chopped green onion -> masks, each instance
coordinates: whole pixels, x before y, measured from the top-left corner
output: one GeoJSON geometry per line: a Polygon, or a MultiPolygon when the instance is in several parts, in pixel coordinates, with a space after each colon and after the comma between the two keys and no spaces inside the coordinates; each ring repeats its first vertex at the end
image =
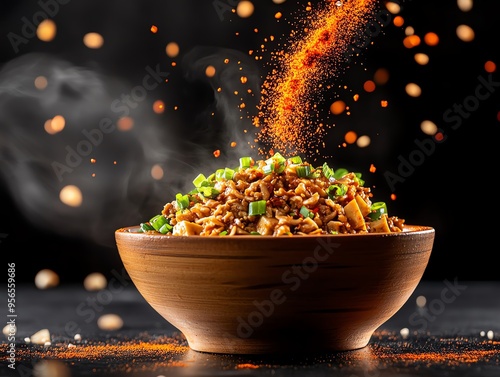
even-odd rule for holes
{"type": "Polygon", "coordinates": [[[262,171],[263,169],[264,174],[268,175],[269,174],[273,173],[274,171],[274,164],[270,164],[263,166],[262,171]]]}
{"type": "Polygon", "coordinates": [[[220,191],[212,187],[199,187],[196,189],[197,193],[201,194],[203,197],[208,198],[213,198],[220,194],[220,191]]]}
{"type": "Polygon", "coordinates": [[[288,162],[291,164],[301,164],[303,162],[301,157],[299,156],[295,156],[288,158],[288,162]]]}
{"type": "Polygon", "coordinates": [[[371,219],[373,221],[380,219],[381,216],[388,213],[386,203],[384,202],[377,202],[372,204],[371,209],[371,213],[368,215],[371,219]]]}
{"type": "Polygon", "coordinates": [[[330,168],[326,162],[325,162],[322,167],[323,175],[328,179],[335,178],[333,169],[330,168]]]}
{"type": "Polygon", "coordinates": [[[150,219],[149,224],[157,231],[159,231],[162,226],[168,222],[167,218],[164,216],[160,214],[161,215],[157,215],[150,219]]]}
{"type": "Polygon", "coordinates": [[[241,157],[239,160],[240,164],[239,167],[242,168],[248,168],[252,166],[253,164],[253,159],[250,157],[241,157]]]}
{"type": "Polygon", "coordinates": [[[168,223],[168,222],[163,225],[162,226],[158,231],[163,234],[170,233],[172,231],[173,227],[173,226],[168,223]]]}
{"type": "Polygon", "coordinates": [[[349,173],[347,169],[343,168],[338,168],[340,169],[335,170],[334,174],[334,178],[336,179],[340,179],[345,175],[349,173]]]}
{"type": "MultiPolygon", "coordinates": [[[[272,157],[266,160],[266,166],[272,166],[273,171],[279,174],[280,173],[284,171],[286,166],[286,159],[279,153],[275,153],[272,157]]],[[[270,173],[265,173],[268,174],[270,173]]]]}
{"type": "Polygon", "coordinates": [[[312,219],[313,217],[314,219],[314,213],[307,208],[308,207],[302,206],[300,209],[299,213],[305,218],[308,217],[312,219]]]}
{"type": "Polygon", "coordinates": [[[205,182],[206,184],[207,180],[204,174],[199,174],[193,181],[194,186],[197,187],[201,187],[205,182]]]}
{"type": "Polygon", "coordinates": [[[249,204],[249,208],[248,212],[249,216],[261,215],[266,213],[266,200],[258,200],[260,201],[250,202],[249,204]]]}
{"type": "Polygon", "coordinates": [[[206,178],[206,181],[210,183],[211,184],[215,181],[216,177],[216,173],[215,172],[211,174],[206,178]]]}
{"type": "Polygon", "coordinates": [[[235,171],[233,169],[229,168],[226,167],[223,171],[222,178],[224,178],[226,180],[231,180],[233,178],[235,171]]]}
{"type": "Polygon", "coordinates": [[[328,187],[326,191],[331,198],[333,198],[346,195],[347,190],[347,186],[343,184],[336,184],[328,187]]]}
{"type": "Polygon", "coordinates": [[[260,233],[256,231],[252,231],[251,233],[250,231],[250,235],[260,235],[260,233]]]}
{"type": "Polygon", "coordinates": [[[365,181],[362,179],[361,178],[362,174],[360,173],[354,173],[355,175],[355,181],[357,181],[360,186],[364,186],[365,181]]]}
{"type": "Polygon", "coordinates": [[[219,234],[219,236],[225,236],[229,233],[225,230],[223,232],[222,230],[219,234]]]}
{"type": "Polygon", "coordinates": [[[296,167],[296,172],[298,177],[305,178],[309,177],[311,173],[311,169],[309,165],[301,165],[296,167]]]}
{"type": "Polygon", "coordinates": [[[189,197],[187,194],[183,195],[181,193],[177,193],[176,196],[176,200],[177,204],[180,209],[186,209],[189,207],[189,203],[190,203],[189,197]]]}
{"type": "Polygon", "coordinates": [[[141,223],[140,226],[141,231],[144,232],[155,230],[155,228],[149,224],[147,223],[141,223]]]}

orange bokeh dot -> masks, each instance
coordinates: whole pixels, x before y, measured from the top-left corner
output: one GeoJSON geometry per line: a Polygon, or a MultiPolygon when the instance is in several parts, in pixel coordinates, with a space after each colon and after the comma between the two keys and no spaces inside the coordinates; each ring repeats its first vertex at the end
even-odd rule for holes
{"type": "Polygon", "coordinates": [[[407,48],[412,48],[417,46],[420,45],[421,41],[420,37],[416,35],[410,35],[406,37],[405,37],[403,41],[404,46],[407,48]]]}
{"type": "Polygon", "coordinates": [[[435,140],[439,142],[443,140],[444,138],[444,137],[443,133],[439,132],[434,135],[435,140]]]}
{"type": "Polygon", "coordinates": [[[439,38],[437,34],[433,32],[429,32],[424,36],[424,40],[426,44],[430,46],[434,46],[438,44],[439,42],[439,38]]]}
{"type": "Polygon", "coordinates": [[[330,109],[331,113],[338,115],[342,113],[346,109],[346,105],[344,101],[340,100],[337,100],[331,104],[330,109]]]}
{"type": "Polygon", "coordinates": [[[153,111],[158,114],[160,114],[164,112],[165,110],[165,105],[163,101],[161,100],[156,100],[153,104],[153,111]]]}
{"type": "Polygon", "coordinates": [[[367,80],[364,84],[363,87],[366,92],[373,92],[375,90],[376,86],[375,82],[371,80],[367,80]]]}
{"type": "Polygon", "coordinates": [[[374,75],[374,82],[379,85],[383,85],[387,83],[389,79],[389,72],[387,69],[383,68],[378,68],[374,75]]]}
{"type": "Polygon", "coordinates": [[[391,196],[391,200],[395,201],[397,197],[396,198],[396,194],[392,193],[394,194],[391,194],[390,198],[391,196]]]}
{"type": "Polygon", "coordinates": [[[496,64],[492,61],[487,61],[484,66],[485,70],[490,73],[492,73],[496,71],[496,64]]]}
{"type": "Polygon", "coordinates": [[[127,116],[125,116],[120,118],[119,118],[117,122],[117,126],[120,131],[128,131],[132,129],[134,125],[134,123],[133,119],[127,116]]]}
{"type": "Polygon", "coordinates": [[[220,150],[215,150],[213,153],[214,157],[218,158],[218,156],[219,158],[221,153],[220,150]]]}
{"type": "Polygon", "coordinates": [[[400,27],[404,25],[404,20],[402,16],[396,16],[393,21],[394,25],[398,27],[400,27]]]}
{"type": "Polygon", "coordinates": [[[345,138],[346,143],[351,144],[355,143],[357,139],[357,135],[354,131],[350,131],[346,133],[344,138],[345,138]]]}
{"type": "Polygon", "coordinates": [[[152,33],[157,33],[158,29],[159,28],[155,25],[152,25],[150,29],[152,33]]]}

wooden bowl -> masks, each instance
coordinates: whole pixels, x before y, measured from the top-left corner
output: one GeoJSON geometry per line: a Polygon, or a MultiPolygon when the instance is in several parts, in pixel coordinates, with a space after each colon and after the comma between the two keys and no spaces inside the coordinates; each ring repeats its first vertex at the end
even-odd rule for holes
{"type": "Polygon", "coordinates": [[[362,348],[368,344],[374,331],[391,317],[404,305],[419,283],[427,266],[434,243],[435,229],[425,226],[407,225],[402,233],[386,233],[278,237],[266,236],[174,236],[138,233],[139,226],[118,229],[115,234],[119,254],[126,270],[141,295],[159,314],[184,334],[191,349],[210,353],[255,354],[344,351],[362,348]]]}

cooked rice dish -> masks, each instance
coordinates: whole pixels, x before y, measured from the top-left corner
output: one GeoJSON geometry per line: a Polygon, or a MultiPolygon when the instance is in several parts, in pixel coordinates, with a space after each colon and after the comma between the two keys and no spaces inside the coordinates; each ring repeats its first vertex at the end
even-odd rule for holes
{"type": "Polygon", "coordinates": [[[193,181],[194,189],[186,194],[178,193],[173,201],[166,203],[160,214],[141,224],[142,231],[180,236],[227,236],[250,235],[277,236],[378,233],[403,232],[405,220],[394,216],[389,216],[384,202],[372,202],[373,195],[369,187],[365,187],[360,174],[341,169],[334,170],[326,164],[316,167],[298,157],[285,158],[277,152],[270,159],[254,161],[251,157],[241,157],[238,168],[227,168],[219,169],[207,177],[200,173],[193,181]]]}

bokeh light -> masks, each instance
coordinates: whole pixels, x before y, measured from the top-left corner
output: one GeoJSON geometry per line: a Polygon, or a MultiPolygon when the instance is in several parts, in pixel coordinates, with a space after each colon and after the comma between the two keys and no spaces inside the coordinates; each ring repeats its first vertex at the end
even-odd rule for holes
{"type": "Polygon", "coordinates": [[[43,90],[47,87],[48,83],[48,81],[46,77],[44,76],[37,76],[34,81],[34,86],[39,90],[43,90]]]}
{"type": "Polygon", "coordinates": [[[345,142],[349,144],[353,144],[355,143],[357,139],[357,135],[356,132],[352,131],[348,131],[345,135],[344,140],[345,138],[345,142]]]}
{"type": "Polygon", "coordinates": [[[164,113],[165,109],[165,105],[163,101],[161,100],[156,100],[153,104],[153,110],[156,114],[160,114],[164,113]]]}
{"type": "Polygon", "coordinates": [[[425,34],[424,39],[425,43],[430,46],[436,46],[439,42],[439,37],[436,33],[432,32],[430,32],[425,34]]]}
{"type": "Polygon", "coordinates": [[[391,1],[387,1],[386,4],[385,4],[388,11],[393,14],[397,14],[400,13],[401,9],[400,5],[396,3],[391,1]]]}
{"type": "Polygon", "coordinates": [[[346,108],[346,104],[345,102],[341,100],[337,100],[331,104],[330,109],[331,113],[335,115],[338,115],[344,112],[346,108]]]}
{"type": "Polygon", "coordinates": [[[422,132],[428,135],[434,135],[437,133],[438,129],[437,125],[433,122],[429,120],[425,120],[421,122],[420,128],[422,132]]]}
{"type": "Polygon", "coordinates": [[[124,117],[120,117],[117,122],[117,126],[118,130],[123,131],[128,131],[132,129],[134,125],[134,121],[131,117],[125,116],[124,117]]]}
{"type": "Polygon", "coordinates": [[[104,38],[98,33],[94,32],[90,32],[90,33],[85,34],[83,38],[83,42],[85,46],[91,49],[98,49],[102,47],[104,43],[104,38]]]}
{"type": "Polygon", "coordinates": [[[370,137],[366,135],[362,135],[357,139],[356,143],[358,147],[363,148],[368,147],[371,143],[371,139],[370,137]]]}
{"type": "Polygon", "coordinates": [[[168,56],[171,58],[177,57],[180,51],[180,49],[179,45],[175,42],[171,42],[167,44],[165,49],[166,51],[167,56],[168,56]]]}
{"type": "Polygon", "coordinates": [[[389,81],[389,77],[390,75],[388,70],[384,68],[380,68],[378,69],[377,69],[374,75],[374,82],[378,85],[384,85],[389,81]]]}
{"type": "Polygon", "coordinates": [[[157,180],[161,180],[164,176],[164,170],[159,164],[155,164],[151,169],[151,175],[153,179],[157,180]]]}
{"type": "Polygon", "coordinates": [[[375,91],[376,87],[376,86],[375,82],[371,80],[367,80],[363,85],[364,90],[367,92],[371,92],[375,91]]]}
{"type": "Polygon", "coordinates": [[[410,96],[413,97],[419,97],[422,93],[420,86],[415,83],[408,83],[405,88],[406,93],[410,96]]]}
{"type": "Polygon", "coordinates": [[[487,61],[484,66],[485,71],[489,73],[492,73],[496,71],[496,64],[492,61],[487,61]]]}
{"type": "Polygon", "coordinates": [[[44,19],[38,26],[36,32],[38,38],[42,41],[47,42],[51,41],[55,38],[57,29],[56,25],[54,21],[50,19],[44,19]]]}
{"type": "Polygon", "coordinates": [[[414,58],[417,63],[421,65],[426,65],[429,63],[429,59],[430,60],[428,55],[424,53],[418,53],[416,54],[415,54],[414,58]]]}
{"type": "Polygon", "coordinates": [[[254,5],[251,1],[243,0],[238,3],[238,4],[236,8],[236,12],[239,17],[243,18],[247,18],[251,16],[254,12],[254,5]]]}
{"type": "Polygon", "coordinates": [[[214,77],[216,73],[216,68],[214,66],[210,65],[206,67],[205,71],[205,75],[208,77],[214,77]]]}
{"type": "Polygon", "coordinates": [[[473,7],[473,0],[457,0],[457,5],[461,11],[466,12],[470,11],[473,7]]]}
{"type": "Polygon", "coordinates": [[[60,193],[59,197],[61,202],[66,205],[72,207],[80,207],[83,201],[83,196],[81,191],[77,186],[73,185],[68,185],[64,187],[63,187],[60,193]]]}
{"type": "Polygon", "coordinates": [[[473,29],[469,26],[464,24],[458,26],[456,30],[456,34],[460,40],[464,41],[465,42],[470,42],[474,40],[475,38],[475,33],[473,29]]]}

